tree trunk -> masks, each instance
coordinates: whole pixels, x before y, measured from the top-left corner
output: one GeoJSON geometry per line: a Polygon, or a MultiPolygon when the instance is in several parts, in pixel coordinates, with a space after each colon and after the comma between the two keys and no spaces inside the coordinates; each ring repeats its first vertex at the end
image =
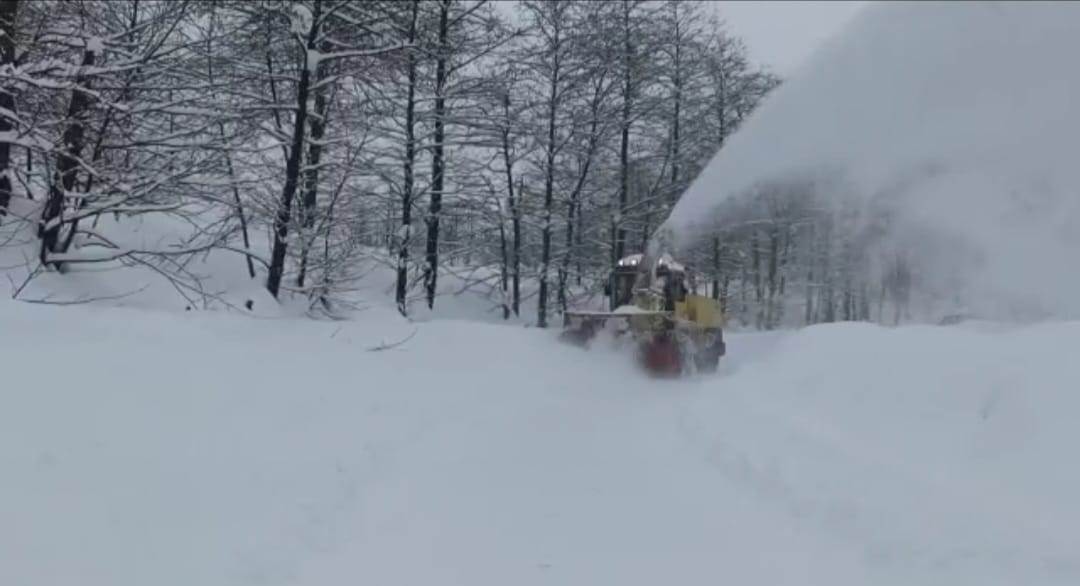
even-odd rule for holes
{"type": "Polygon", "coordinates": [[[509,260],[508,246],[504,219],[500,213],[499,224],[500,262],[500,285],[501,297],[500,301],[503,311],[503,319],[508,320],[511,313],[510,305],[508,303],[509,290],[508,292],[509,260]]]}
{"type": "Polygon", "coordinates": [[[826,220],[823,236],[821,242],[823,291],[819,301],[819,308],[822,312],[820,320],[826,323],[836,322],[835,292],[834,287],[834,278],[832,264],[832,229],[831,220],[826,220]]]}
{"type": "Polygon", "coordinates": [[[520,316],[520,308],[521,246],[522,240],[520,203],[523,196],[522,183],[519,179],[517,194],[512,203],[512,230],[513,234],[512,279],[512,308],[515,316],[520,316]]]}
{"type": "MultiPolygon", "coordinates": [[[[401,223],[398,237],[396,288],[395,298],[398,310],[403,316],[407,316],[408,260],[412,232],[411,217],[413,202],[415,151],[415,138],[416,72],[417,68],[415,50],[411,47],[408,51],[408,80],[405,127],[405,155],[403,177],[401,223]]],[[[417,27],[419,0],[413,0],[407,40],[410,45],[415,42],[417,27]]]]}
{"type": "Polygon", "coordinates": [[[584,232],[584,222],[582,209],[583,205],[577,205],[576,222],[579,227],[575,236],[575,245],[579,253],[575,257],[575,284],[581,288],[583,281],[583,265],[581,252],[585,241],[583,236],[584,232]]]}
{"type": "MultiPolygon", "coordinates": [[[[248,225],[242,201],[240,195],[239,189],[236,183],[236,176],[231,155],[229,150],[225,148],[224,155],[227,171],[232,186],[232,190],[235,203],[245,252],[251,252],[250,239],[248,225]]],[[[256,276],[256,272],[252,258],[250,254],[245,254],[245,259],[247,268],[250,278],[254,279],[256,276]]],[[[223,140],[225,137],[225,129],[223,123],[219,123],[219,133],[223,140]]]]}
{"type": "Polygon", "coordinates": [[[745,317],[748,311],[747,289],[749,284],[749,280],[748,263],[743,259],[739,262],[740,274],[739,301],[739,311],[741,315],[745,317]]]}
{"type": "Polygon", "coordinates": [[[514,188],[513,163],[511,153],[512,147],[510,138],[511,134],[510,94],[508,88],[503,97],[502,153],[507,187],[507,203],[512,226],[512,254],[510,258],[511,265],[510,272],[512,279],[511,308],[515,316],[520,316],[520,216],[514,188]]]}
{"type": "Polygon", "coordinates": [[[621,130],[619,160],[618,212],[616,214],[614,225],[615,230],[614,261],[617,261],[625,256],[626,230],[626,218],[628,203],[629,181],[629,150],[632,102],[632,49],[630,18],[631,6],[628,1],[624,0],[623,5],[623,64],[624,68],[623,101],[621,115],[621,130]]]}
{"type": "Polygon", "coordinates": [[[552,72],[549,91],[545,178],[544,183],[544,213],[542,227],[541,268],[539,278],[538,305],[538,327],[544,328],[548,326],[547,304],[548,294],[548,272],[550,268],[551,246],[551,228],[554,181],[556,127],[558,110],[558,88],[560,72],[561,42],[560,29],[555,27],[552,48],[552,72]]]}
{"type": "MultiPolygon", "coordinates": [[[[301,260],[297,283],[298,288],[304,288],[308,264],[309,250],[315,243],[315,236],[311,233],[315,225],[317,198],[319,179],[319,166],[324,148],[322,142],[325,135],[329,105],[327,98],[325,85],[319,85],[327,76],[325,63],[320,62],[316,69],[315,83],[318,87],[315,92],[314,105],[314,112],[310,119],[311,141],[308,147],[308,157],[305,173],[305,183],[301,214],[302,237],[301,242],[301,260]]],[[[332,49],[328,43],[322,42],[320,52],[327,53],[332,49]]]]}
{"type": "Polygon", "coordinates": [[[871,306],[869,288],[865,282],[860,285],[859,303],[858,314],[858,319],[862,321],[870,321],[871,306]]]}
{"type": "MultiPolygon", "coordinates": [[[[76,77],[76,87],[73,91],[66,118],[67,125],[64,131],[61,148],[57,154],[56,172],[50,186],[48,198],[43,209],[39,233],[41,241],[40,258],[42,264],[48,264],[48,254],[52,252],[60,252],[60,234],[63,210],[68,194],[74,191],[76,183],[79,164],[85,140],[85,130],[84,117],[91,104],[91,95],[84,89],[89,89],[90,81],[81,74],[76,77]]],[[[96,54],[88,46],[83,53],[82,68],[92,67],[96,61],[96,54]]]]}
{"type": "Polygon", "coordinates": [[[714,300],[719,299],[719,283],[721,271],[720,268],[720,255],[721,249],[719,236],[715,236],[712,243],[713,247],[713,263],[712,296],[714,300]]]}
{"type": "Polygon", "coordinates": [[[566,219],[567,223],[566,227],[564,249],[557,276],[557,301],[561,312],[565,313],[567,311],[568,299],[567,291],[568,279],[568,271],[573,248],[575,208],[576,204],[576,192],[569,201],[566,219]]]}
{"type": "Polygon", "coordinates": [[[679,197],[678,189],[680,178],[680,152],[681,110],[683,95],[683,88],[681,51],[683,42],[678,14],[678,10],[680,6],[678,2],[673,2],[671,6],[673,12],[675,29],[674,34],[674,61],[673,84],[674,91],[673,100],[673,110],[671,141],[672,158],[671,183],[673,190],[672,199],[679,197]]]}
{"type": "MultiPolygon", "coordinates": [[[[18,0],[0,0],[0,68],[6,68],[12,66],[15,61],[15,49],[14,38],[18,5],[18,0]]],[[[0,218],[6,215],[12,194],[11,167],[11,142],[3,139],[0,143],[0,218]]],[[[14,128],[11,116],[15,110],[15,104],[14,97],[9,88],[0,86],[0,135],[7,137],[11,135],[14,128]]]]}
{"type": "MultiPolygon", "coordinates": [[[[247,220],[237,182],[235,170],[230,148],[224,148],[223,154],[239,221],[245,254],[244,258],[249,276],[253,280],[256,276],[256,272],[250,251],[250,238],[247,220]]],[[[216,82],[213,67],[213,58],[214,52],[212,42],[215,37],[214,28],[216,17],[215,5],[211,5],[211,12],[209,18],[210,33],[207,37],[207,70],[208,78],[212,85],[216,82]]],[[[224,122],[218,121],[218,127],[219,135],[223,143],[227,140],[227,136],[224,122]]],[[[135,19],[133,18],[130,28],[134,29],[136,25],[135,19]]]]}
{"type": "Polygon", "coordinates": [[[765,291],[762,265],[761,250],[758,229],[753,229],[750,240],[751,265],[755,306],[754,312],[755,328],[763,330],[765,291]]]}
{"type": "MultiPolygon", "coordinates": [[[[99,161],[104,153],[104,142],[110,126],[114,120],[114,115],[119,110],[110,108],[106,111],[105,116],[96,134],[97,140],[91,152],[90,160],[94,165],[99,161]]],[[[130,100],[132,87],[137,82],[136,78],[140,71],[140,67],[135,67],[126,73],[119,100],[124,103],[130,100]]],[[[63,251],[68,251],[78,232],[79,220],[75,219],[70,222],[65,240],[58,248],[63,251]]],[[[139,27],[139,4],[134,3],[127,24],[126,34],[130,34],[139,27]]],[[[88,173],[81,189],[82,194],[89,194],[92,190],[96,176],[88,173]]],[[[75,212],[81,211],[86,203],[87,197],[77,197],[72,200],[72,207],[75,212]]],[[[175,117],[170,113],[169,118],[169,135],[175,131],[175,117]]],[[[130,160],[131,152],[124,152],[125,162],[130,160]]],[[[94,218],[93,226],[96,228],[100,216],[94,218]]],[[[169,97],[171,103],[173,94],[170,89],[169,97]]],[[[174,168],[170,163],[168,168],[171,172],[174,168]]]]}
{"type": "Polygon", "coordinates": [[[590,123],[588,147],[584,156],[584,161],[580,163],[579,175],[570,195],[567,216],[567,222],[565,240],[565,248],[558,276],[558,299],[561,311],[565,313],[567,309],[567,294],[566,290],[568,285],[570,260],[574,249],[575,219],[578,214],[580,195],[586,183],[593,158],[598,145],[598,139],[597,134],[599,118],[600,96],[597,95],[592,103],[592,119],[590,123]]]}
{"type": "Polygon", "coordinates": [[[447,39],[449,24],[448,20],[450,0],[441,0],[440,5],[439,36],[436,66],[434,124],[434,141],[432,161],[432,184],[427,221],[427,232],[425,278],[426,299],[429,309],[433,308],[437,285],[438,261],[439,227],[444,186],[444,168],[445,98],[444,94],[447,75],[447,39]]]}
{"type": "Polygon", "coordinates": [[[877,323],[884,324],[884,308],[886,296],[886,289],[884,284],[881,284],[879,291],[878,305],[877,316],[877,323]]]}
{"type": "MultiPolygon", "coordinates": [[[[271,45],[271,22],[268,18],[266,32],[266,45],[268,48],[265,54],[265,58],[267,69],[267,77],[272,103],[276,105],[280,103],[278,97],[275,71],[272,52],[269,48],[271,45]]],[[[276,128],[280,133],[284,133],[284,129],[281,114],[278,108],[273,108],[272,113],[276,128]]],[[[280,146],[283,156],[283,160],[287,162],[289,157],[288,147],[283,142],[280,146]]]]}
{"type": "Polygon", "coordinates": [[[729,305],[729,296],[730,274],[725,272],[722,280],[720,296],[719,298],[721,311],[726,317],[729,305]]]}
{"type": "Polygon", "coordinates": [[[779,261],[779,238],[778,227],[774,224],[770,232],[769,239],[768,278],[768,294],[766,314],[766,329],[771,329],[776,326],[777,312],[776,306],[777,302],[777,293],[779,289],[778,275],[779,261]]]}
{"type": "Polygon", "coordinates": [[[311,77],[306,58],[308,52],[314,50],[321,17],[322,0],[315,0],[312,24],[308,34],[297,90],[296,111],[292,139],[286,165],[284,186],[273,225],[273,244],[266,286],[271,295],[277,298],[284,272],[284,267],[287,250],[287,240],[292,211],[292,206],[298,187],[308,113],[307,105],[311,82],[311,77]]]}

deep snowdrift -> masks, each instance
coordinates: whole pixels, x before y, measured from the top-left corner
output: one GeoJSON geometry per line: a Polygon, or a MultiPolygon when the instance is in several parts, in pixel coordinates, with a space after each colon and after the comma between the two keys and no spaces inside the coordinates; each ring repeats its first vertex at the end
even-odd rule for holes
{"type": "Polygon", "coordinates": [[[710,215],[725,199],[743,194],[766,181],[809,181],[827,199],[859,198],[871,208],[893,214],[891,228],[881,241],[910,253],[928,287],[952,292],[973,309],[988,315],[1080,316],[1080,273],[1070,269],[1080,248],[1080,114],[1080,71],[1074,59],[1080,52],[1080,3],[891,2],[871,4],[759,108],[682,198],[664,227],[688,245],[714,222],[710,215]]]}
{"type": "Polygon", "coordinates": [[[818,326],[793,335],[732,335],[724,373],[712,378],[660,384],[637,376],[620,356],[565,347],[538,330],[443,321],[411,326],[389,311],[372,308],[361,321],[336,323],[86,307],[43,307],[0,301],[0,476],[0,583],[39,586],[205,586],[251,584],[753,584],[1076,584],[1080,579],[1080,473],[1071,464],[1080,435],[1077,429],[1080,323],[1001,331],[989,327],[885,329],[861,325],[818,326]],[[370,353],[365,349],[407,338],[398,347],[370,353]]]}

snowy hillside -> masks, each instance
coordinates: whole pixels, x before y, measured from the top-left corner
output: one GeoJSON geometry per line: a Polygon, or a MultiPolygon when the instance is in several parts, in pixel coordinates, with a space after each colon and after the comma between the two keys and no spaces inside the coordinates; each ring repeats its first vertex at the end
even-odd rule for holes
{"type": "MultiPolygon", "coordinates": [[[[139,258],[87,264],[72,263],[62,272],[42,269],[37,262],[38,246],[32,223],[0,223],[0,281],[8,286],[9,295],[23,301],[62,304],[93,304],[169,311],[233,309],[244,315],[279,318],[307,314],[313,302],[299,295],[287,295],[276,301],[265,289],[263,275],[251,280],[243,271],[244,257],[229,250],[212,250],[181,259],[183,270],[162,271],[154,269],[159,264],[139,258]]],[[[423,302],[421,290],[410,296],[410,319],[417,322],[444,319],[460,319],[483,322],[521,324],[533,321],[536,278],[522,278],[523,311],[521,316],[504,319],[498,272],[486,266],[470,267],[447,263],[442,267],[438,289],[439,303],[430,311],[423,302]]],[[[370,307],[393,307],[395,271],[384,250],[368,247],[347,273],[347,288],[334,298],[341,304],[336,313],[355,317],[370,307]]],[[[112,241],[131,250],[154,250],[180,246],[190,228],[185,222],[162,214],[147,214],[117,221],[110,216],[99,219],[100,231],[109,233],[112,241]]],[[[597,303],[597,292],[570,288],[571,293],[581,305],[597,303]]],[[[35,210],[29,202],[17,201],[13,212],[31,218],[35,210]]],[[[89,245],[83,250],[100,250],[89,245]]]]}
{"type": "Polygon", "coordinates": [[[39,307],[0,301],[5,390],[0,415],[0,583],[42,586],[314,584],[713,584],[1076,584],[1080,576],[1080,509],[1074,506],[1080,475],[1070,463],[1076,441],[1079,323],[1007,331],[989,325],[891,330],[862,325],[819,326],[794,334],[732,335],[725,372],[714,378],[662,383],[641,377],[619,356],[564,347],[536,330],[447,321],[410,326],[391,312],[372,309],[362,321],[339,323],[159,313],[136,309],[39,307]],[[402,345],[374,353],[368,349],[403,340],[402,345]]]}

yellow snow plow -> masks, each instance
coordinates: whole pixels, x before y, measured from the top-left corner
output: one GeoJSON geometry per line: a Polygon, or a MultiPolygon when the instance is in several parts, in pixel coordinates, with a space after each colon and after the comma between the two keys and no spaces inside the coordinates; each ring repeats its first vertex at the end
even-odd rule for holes
{"type": "Polygon", "coordinates": [[[651,374],[662,376],[678,376],[695,372],[714,372],[726,350],[723,338],[724,317],[718,300],[692,293],[695,276],[682,265],[665,254],[652,263],[644,255],[636,254],[620,259],[609,277],[605,290],[609,311],[567,311],[564,315],[564,330],[560,336],[563,341],[587,347],[601,334],[609,336],[617,346],[629,346],[633,348],[638,363],[651,374]]]}

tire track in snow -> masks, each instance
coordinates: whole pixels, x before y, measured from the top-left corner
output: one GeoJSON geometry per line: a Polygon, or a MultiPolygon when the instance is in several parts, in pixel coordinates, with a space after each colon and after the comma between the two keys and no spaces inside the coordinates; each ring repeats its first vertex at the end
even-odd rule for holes
{"type": "MultiPolygon", "coordinates": [[[[859,442],[825,426],[822,419],[813,420],[787,412],[761,392],[745,398],[734,388],[723,394],[723,414],[704,425],[701,414],[716,411],[683,402],[678,409],[677,426],[684,439],[730,482],[774,505],[799,522],[821,529],[862,550],[864,562],[873,567],[925,576],[977,574],[988,568],[1006,583],[1016,583],[1006,578],[1041,575],[1053,583],[1080,584],[1080,557],[1020,515],[1000,511],[957,489],[934,481],[887,453],[874,458],[854,448],[859,442]],[[1039,542],[1021,550],[1010,546],[1007,536],[1019,529],[1039,542]],[[954,545],[937,539],[928,529],[935,528],[963,539],[954,545]],[[935,512],[919,508],[923,503],[946,508],[935,512]]],[[[738,383],[733,377],[724,384],[738,383]]]]}

